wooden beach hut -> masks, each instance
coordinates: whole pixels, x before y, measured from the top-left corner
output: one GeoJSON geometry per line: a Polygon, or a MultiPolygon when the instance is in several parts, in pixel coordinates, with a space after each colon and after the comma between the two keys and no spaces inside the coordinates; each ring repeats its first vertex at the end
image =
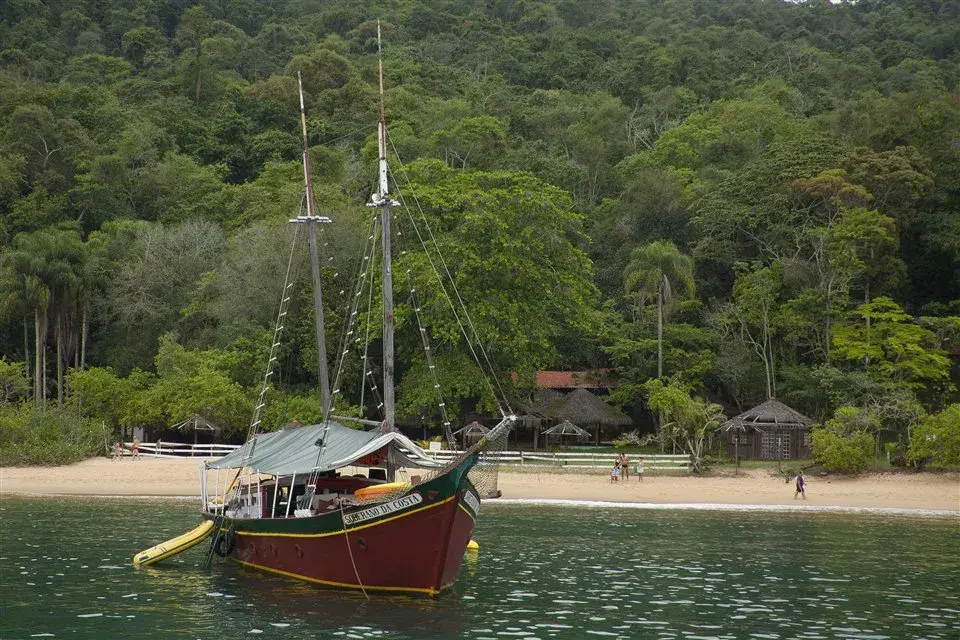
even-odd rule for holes
{"type": "Polygon", "coordinates": [[[595,427],[595,441],[599,446],[601,437],[601,431],[605,428],[626,426],[632,423],[631,419],[620,411],[586,389],[580,388],[550,402],[540,409],[539,413],[547,418],[561,421],[566,420],[584,427],[595,427]]]}
{"type": "Polygon", "coordinates": [[[735,459],[764,459],[771,460],[809,458],[811,453],[810,428],[814,421],[774,398],[770,399],[730,419],[722,425],[722,429],[728,436],[728,454],[735,459]]]}

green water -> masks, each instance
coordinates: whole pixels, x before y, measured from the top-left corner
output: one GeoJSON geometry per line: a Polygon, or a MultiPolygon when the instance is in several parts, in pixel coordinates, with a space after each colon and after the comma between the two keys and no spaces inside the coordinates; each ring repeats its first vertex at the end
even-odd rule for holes
{"type": "Polygon", "coordinates": [[[464,638],[786,638],[960,638],[960,519],[825,514],[781,514],[529,506],[490,504],[485,506],[475,536],[482,548],[478,557],[467,563],[455,588],[436,599],[375,595],[368,602],[361,594],[331,590],[250,570],[217,559],[211,571],[202,570],[203,546],[151,569],[134,570],[129,559],[136,551],[183,532],[197,524],[194,502],[58,498],[38,500],[0,500],[0,638],[381,638],[385,639],[464,638]]]}

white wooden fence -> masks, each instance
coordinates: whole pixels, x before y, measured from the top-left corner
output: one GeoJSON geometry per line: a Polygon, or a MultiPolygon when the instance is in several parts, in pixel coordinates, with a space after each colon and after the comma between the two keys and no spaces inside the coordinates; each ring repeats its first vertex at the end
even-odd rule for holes
{"type": "MultiPolygon", "coordinates": [[[[221,457],[239,448],[242,445],[216,444],[188,444],[172,442],[155,441],[157,442],[139,442],[139,451],[141,456],[167,458],[198,457],[221,457]]],[[[123,456],[131,455],[132,442],[123,442],[123,456]]]]}
{"type": "MultiPolygon", "coordinates": [[[[488,456],[504,465],[526,468],[581,469],[612,469],[616,453],[578,452],[502,451],[487,453],[488,456]]],[[[689,455],[681,454],[643,454],[645,473],[667,470],[689,470],[690,460],[689,455]]],[[[425,450],[425,453],[443,461],[450,460],[464,452],[449,450],[425,450]]],[[[629,455],[631,474],[640,456],[634,453],[629,455]]]]}
{"type": "MultiPolygon", "coordinates": [[[[521,451],[488,452],[490,459],[507,466],[536,469],[612,469],[616,453],[521,451]]],[[[174,458],[191,457],[220,457],[238,449],[242,445],[216,444],[189,444],[159,441],[139,443],[140,455],[147,457],[174,458]]],[[[643,454],[645,473],[669,470],[689,471],[690,462],[689,455],[680,454],[643,454]]],[[[425,453],[441,461],[450,461],[464,452],[454,450],[424,450],[425,453]]],[[[629,454],[631,473],[640,456],[635,454],[629,454]]],[[[124,442],[123,456],[131,455],[132,442],[124,442]]]]}

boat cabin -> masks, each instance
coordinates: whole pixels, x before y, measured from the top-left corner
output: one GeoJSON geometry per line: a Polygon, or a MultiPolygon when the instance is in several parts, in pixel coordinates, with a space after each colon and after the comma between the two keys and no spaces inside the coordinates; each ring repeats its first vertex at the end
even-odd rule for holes
{"type": "Polygon", "coordinates": [[[241,519],[307,517],[355,504],[395,491],[402,491],[421,479],[410,470],[438,468],[442,466],[400,432],[358,431],[330,421],[325,424],[291,427],[275,432],[261,434],[233,453],[204,465],[202,496],[204,508],[211,515],[224,511],[228,516],[241,519]],[[206,471],[215,471],[213,488],[208,486],[206,471]]]}

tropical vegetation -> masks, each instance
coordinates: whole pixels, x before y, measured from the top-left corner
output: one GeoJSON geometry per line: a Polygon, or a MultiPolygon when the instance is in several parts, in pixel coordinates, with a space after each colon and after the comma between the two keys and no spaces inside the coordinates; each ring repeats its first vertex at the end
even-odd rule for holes
{"type": "MultiPolygon", "coordinates": [[[[960,346],[960,20],[956,3],[928,0],[790,1],[612,0],[403,0],[399,2],[292,0],[7,0],[0,5],[0,444],[5,452],[61,434],[84,456],[98,440],[94,432],[161,428],[199,412],[235,436],[245,431],[259,391],[290,247],[303,192],[296,74],[303,76],[317,209],[334,220],[323,232],[324,280],[331,353],[337,353],[355,265],[350,258],[363,243],[371,213],[363,205],[375,188],[378,18],[383,30],[387,114],[396,181],[444,251],[492,367],[510,393],[521,397],[539,369],[610,369],[620,381],[611,398],[638,416],[640,430],[670,429],[693,450],[716,421],[774,395],[824,425],[813,437],[818,457],[836,468],[855,467],[893,443],[913,465],[955,466],[960,346]]],[[[417,309],[442,306],[426,254],[410,249],[399,260],[396,318],[401,423],[440,428],[436,383],[452,420],[494,408],[454,322],[439,319],[428,326],[439,379],[414,361],[423,344],[417,309]]],[[[302,281],[295,288],[265,426],[319,416],[311,291],[302,281]]],[[[376,352],[376,343],[355,348],[342,388],[343,402],[375,414],[373,396],[362,393],[360,351],[376,352]]],[[[409,239],[413,228],[398,216],[399,232],[409,239]]]]}

